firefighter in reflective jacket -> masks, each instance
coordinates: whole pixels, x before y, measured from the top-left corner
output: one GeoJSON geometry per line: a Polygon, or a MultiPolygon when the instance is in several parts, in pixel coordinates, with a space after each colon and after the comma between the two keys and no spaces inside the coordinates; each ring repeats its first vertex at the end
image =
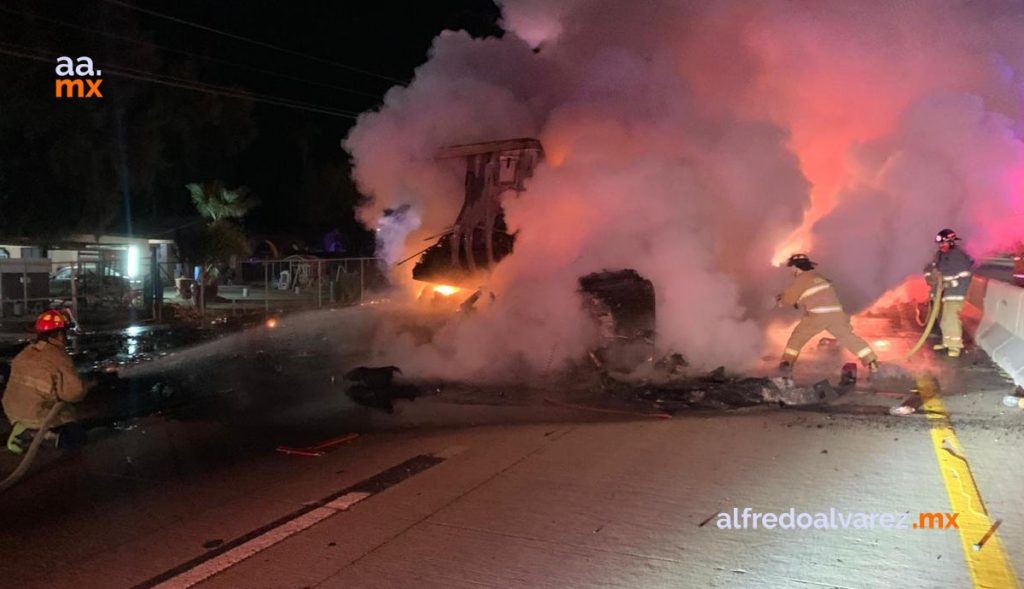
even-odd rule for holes
{"type": "Polygon", "coordinates": [[[823,331],[827,331],[838,340],[840,344],[859,358],[861,362],[873,372],[877,371],[877,357],[868,343],[853,332],[849,317],[844,311],[831,282],[815,270],[816,264],[810,260],[806,254],[795,254],[789,258],[787,266],[795,268],[796,279],[787,290],[776,298],[781,305],[791,305],[803,311],[803,316],[793,331],[786,345],[780,366],[780,370],[789,372],[798,357],[803,346],[813,337],[823,331]]]}
{"type": "Polygon", "coordinates": [[[65,348],[66,343],[65,332],[69,327],[68,317],[57,311],[46,311],[36,321],[37,341],[24,348],[12,361],[10,377],[2,398],[2,407],[13,428],[6,447],[13,453],[20,454],[25,450],[52,407],[59,402],[68,403],[59,414],[51,430],[59,448],[72,448],[85,443],[85,429],[75,420],[75,414],[70,404],[80,401],[86,396],[86,388],[65,348]]]}
{"type": "Polygon", "coordinates": [[[956,244],[960,239],[952,229],[944,229],[935,236],[938,249],[932,262],[924,268],[925,278],[933,288],[941,281],[943,286],[941,301],[933,301],[933,304],[941,304],[940,328],[943,338],[943,342],[932,347],[937,351],[946,350],[949,357],[960,357],[963,347],[961,314],[971,280],[974,260],[956,244]]]}

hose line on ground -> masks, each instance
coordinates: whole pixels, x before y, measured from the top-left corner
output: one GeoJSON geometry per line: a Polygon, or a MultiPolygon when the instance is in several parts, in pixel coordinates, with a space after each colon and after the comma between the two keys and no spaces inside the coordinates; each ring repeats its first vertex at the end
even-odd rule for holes
{"type": "Polygon", "coordinates": [[[40,427],[36,433],[27,451],[16,469],[0,483],[0,493],[2,493],[15,485],[27,471],[31,465],[39,448],[43,441],[46,434],[53,425],[56,420],[59,413],[66,403],[63,402],[56,402],[47,414],[40,427]]]}
{"type": "Polygon", "coordinates": [[[941,305],[941,298],[943,290],[943,282],[940,278],[937,282],[934,293],[929,316],[921,336],[914,347],[907,354],[906,359],[910,359],[923,345],[933,330],[941,305]]]}

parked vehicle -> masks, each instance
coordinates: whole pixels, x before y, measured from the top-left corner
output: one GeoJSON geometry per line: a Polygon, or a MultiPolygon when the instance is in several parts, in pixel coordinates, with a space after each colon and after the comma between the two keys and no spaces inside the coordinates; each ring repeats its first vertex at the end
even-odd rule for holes
{"type": "MultiPolygon", "coordinates": [[[[108,266],[103,268],[103,276],[99,276],[99,269],[96,263],[86,263],[79,266],[77,280],[77,293],[79,297],[95,302],[106,302],[116,304],[130,304],[137,293],[141,293],[141,281],[129,279],[113,268],[108,266]]],[[[66,266],[58,270],[50,276],[50,296],[56,298],[69,298],[72,294],[71,282],[74,270],[73,266],[66,266]]]]}

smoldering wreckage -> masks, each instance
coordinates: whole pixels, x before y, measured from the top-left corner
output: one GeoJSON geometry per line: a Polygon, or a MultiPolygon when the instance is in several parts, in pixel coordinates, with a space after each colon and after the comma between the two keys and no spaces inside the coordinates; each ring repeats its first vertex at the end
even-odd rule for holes
{"type": "MultiPolygon", "coordinates": [[[[577,278],[578,304],[585,310],[599,336],[598,343],[545,385],[547,395],[554,387],[566,393],[563,397],[542,399],[581,408],[611,408],[668,413],[696,410],[726,410],[756,406],[803,406],[827,404],[851,389],[856,380],[856,366],[847,365],[833,387],[827,379],[804,387],[787,376],[761,378],[732,374],[721,368],[703,374],[694,370],[680,353],[660,354],[656,339],[656,301],[654,284],[633,268],[598,268],[577,278]]],[[[414,255],[413,278],[421,283],[419,304],[450,314],[484,313],[476,308],[502,295],[486,288],[486,274],[512,253],[516,237],[505,224],[503,199],[517,198],[525,189],[525,182],[544,157],[543,147],[536,139],[516,139],[442,148],[438,158],[462,158],[466,164],[463,203],[457,218],[427,249],[414,255]]],[[[125,369],[166,355],[173,349],[214,339],[217,334],[240,332],[260,324],[243,318],[215,329],[178,327],[135,334],[94,334],[79,338],[84,350],[74,356],[77,364],[91,365],[92,389],[86,425],[120,427],[138,416],[180,409],[210,391],[203,375],[154,372],[126,376],[125,369]]],[[[347,396],[359,405],[392,414],[398,402],[409,402],[423,396],[457,397],[467,388],[475,390],[476,399],[489,397],[494,388],[438,378],[412,378],[398,366],[355,366],[344,375],[347,396]]],[[[271,358],[266,351],[256,350],[253,362],[263,366],[271,358]]],[[[534,402],[538,399],[512,399],[516,394],[500,393],[504,403],[534,402]]],[[[392,216],[408,214],[408,207],[387,212],[392,216]]],[[[894,366],[884,377],[902,378],[894,366]]],[[[819,345],[835,347],[827,337],[819,345]]]]}
{"type": "MultiPolygon", "coordinates": [[[[797,386],[791,376],[752,377],[730,374],[722,367],[705,374],[693,374],[683,356],[674,352],[659,358],[655,342],[655,292],[653,283],[631,268],[599,269],[578,279],[580,301],[600,333],[599,345],[589,351],[572,369],[575,388],[592,393],[589,402],[650,406],[669,414],[694,409],[724,410],[762,405],[803,406],[827,404],[851,389],[857,380],[856,364],[845,364],[835,387],[826,379],[809,386],[797,386]]],[[[518,197],[544,153],[541,143],[532,137],[445,147],[437,152],[438,159],[463,158],[466,164],[464,201],[457,218],[432,245],[399,264],[418,258],[411,277],[424,284],[419,291],[419,303],[436,307],[448,305],[454,312],[472,313],[483,296],[492,300],[498,295],[479,285],[494,266],[512,253],[515,240],[505,222],[502,199],[518,197]]],[[[346,373],[349,398],[368,407],[393,413],[395,400],[410,400],[442,390],[436,383],[413,383],[402,380],[399,366],[360,366],[346,373]]],[[[901,380],[908,375],[889,365],[877,378],[901,380]]],[[[387,218],[407,214],[409,206],[384,211],[387,218]]],[[[819,340],[819,347],[835,348],[835,340],[826,337],[819,340]]]]}

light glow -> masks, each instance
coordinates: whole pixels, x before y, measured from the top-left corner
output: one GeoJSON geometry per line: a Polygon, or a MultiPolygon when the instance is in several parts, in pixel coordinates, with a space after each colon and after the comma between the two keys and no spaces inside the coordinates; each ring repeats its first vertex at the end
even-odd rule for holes
{"type": "Polygon", "coordinates": [[[446,285],[436,285],[432,288],[434,292],[442,295],[443,296],[448,297],[458,293],[461,289],[457,287],[446,285]]]}
{"type": "Polygon", "coordinates": [[[127,264],[126,273],[129,278],[134,278],[138,277],[140,270],[140,253],[137,246],[129,246],[127,253],[127,264]]]}

